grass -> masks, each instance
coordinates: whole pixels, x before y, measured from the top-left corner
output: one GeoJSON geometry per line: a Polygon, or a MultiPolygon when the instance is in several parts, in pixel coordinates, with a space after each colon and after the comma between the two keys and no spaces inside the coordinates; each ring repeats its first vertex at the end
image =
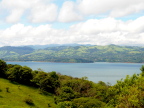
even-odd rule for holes
{"type": "Polygon", "coordinates": [[[35,88],[30,87],[18,84],[14,84],[5,79],[0,78],[0,108],[47,108],[49,107],[56,108],[56,106],[54,102],[54,99],[52,95],[44,95],[40,94],[39,90],[35,88]],[[33,104],[28,104],[27,101],[33,102],[31,103],[33,104]]]}

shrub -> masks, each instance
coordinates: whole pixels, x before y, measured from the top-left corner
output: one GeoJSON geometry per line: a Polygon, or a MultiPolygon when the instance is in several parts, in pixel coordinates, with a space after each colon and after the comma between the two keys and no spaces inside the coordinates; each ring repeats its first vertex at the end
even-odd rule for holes
{"type": "Polygon", "coordinates": [[[29,97],[28,97],[24,99],[24,102],[28,104],[29,105],[34,105],[34,104],[33,100],[29,97]]]}
{"type": "Polygon", "coordinates": [[[81,97],[81,98],[74,99],[73,102],[78,108],[81,108],[79,107],[84,108],[103,108],[105,105],[105,103],[94,98],[81,97]]]}
{"type": "Polygon", "coordinates": [[[57,107],[60,108],[77,108],[76,105],[73,104],[73,103],[69,101],[66,101],[58,103],[57,107]]]}

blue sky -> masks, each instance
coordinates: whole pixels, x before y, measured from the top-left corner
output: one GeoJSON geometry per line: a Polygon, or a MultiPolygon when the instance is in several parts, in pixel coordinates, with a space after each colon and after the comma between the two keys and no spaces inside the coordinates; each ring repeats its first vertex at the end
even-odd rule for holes
{"type": "Polygon", "coordinates": [[[105,45],[111,44],[122,45],[144,45],[144,1],[142,0],[83,0],[0,0],[0,46],[5,46],[10,45],[14,46],[25,45],[30,45],[61,44],[68,44],[75,43],[82,44],[105,45]]]}

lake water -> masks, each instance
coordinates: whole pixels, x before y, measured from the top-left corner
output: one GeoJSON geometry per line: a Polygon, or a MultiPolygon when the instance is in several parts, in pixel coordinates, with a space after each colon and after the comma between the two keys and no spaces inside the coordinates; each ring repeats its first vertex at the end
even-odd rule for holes
{"type": "Polygon", "coordinates": [[[115,84],[117,80],[119,80],[126,77],[126,75],[133,75],[134,73],[139,74],[141,72],[140,69],[143,64],[139,63],[108,63],[104,62],[88,63],[59,63],[41,62],[6,62],[9,64],[18,64],[23,66],[27,66],[33,69],[34,70],[38,70],[36,69],[40,68],[46,72],[48,72],[55,71],[60,73],[64,75],[67,75],[80,78],[85,76],[88,77],[88,80],[92,81],[97,83],[98,81],[102,81],[107,83],[108,82],[112,84],[115,84]]]}

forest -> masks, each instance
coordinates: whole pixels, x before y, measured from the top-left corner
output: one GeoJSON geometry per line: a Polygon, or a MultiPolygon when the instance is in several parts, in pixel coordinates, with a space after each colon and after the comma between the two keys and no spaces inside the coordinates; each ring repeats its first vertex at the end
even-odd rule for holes
{"type": "MultiPolygon", "coordinates": [[[[144,108],[144,66],[140,67],[141,73],[139,74],[134,74],[131,76],[128,75],[123,79],[118,80],[116,84],[112,85],[108,83],[104,83],[103,81],[98,81],[100,82],[96,83],[89,81],[87,77],[77,78],[65,75],[63,75],[54,71],[46,73],[42,69],[32,70],[30,67],[17,65],[9,64],[2,60],[0,60],[0,79],[6,79],[11,83],[24,85],[32,88],[36,88],[40,93],[41,95],[50,96],[53,98],[53,104],[51,103],[48,104],[48,107],[55,107],[53,106],[54,104],[56,108],[144,108]]],[[[38,108],[32,98],[29,95],[29,98],[25,100],[25,103],[32,107],[38,108]]],[[[1,86],[0,87],[0,96],[1,100],[3,99],[1,95],[2,91],[1,86]]],[[[10,87],[7,87],[6,90],[8,92],[10,91],[10,87]]],[[[1,107],[1,102],[0,105],[1,107]]]]}
{"type": "Polygon", "coordinates": [[[144,61],[144,47],[132,46],[126,46],[108,45],[104,46],[90,45],[78,45],[76,46],[52,46],[41,48],[43,47],[37,47],[37,48],[29,46],[18,46],[20,47],[8,46],[0,47],[0,59],[7,61],[40,61],[53,62],[57,62],[84,63],[103,62],[126,62],[143,63],[144,61]]]}

